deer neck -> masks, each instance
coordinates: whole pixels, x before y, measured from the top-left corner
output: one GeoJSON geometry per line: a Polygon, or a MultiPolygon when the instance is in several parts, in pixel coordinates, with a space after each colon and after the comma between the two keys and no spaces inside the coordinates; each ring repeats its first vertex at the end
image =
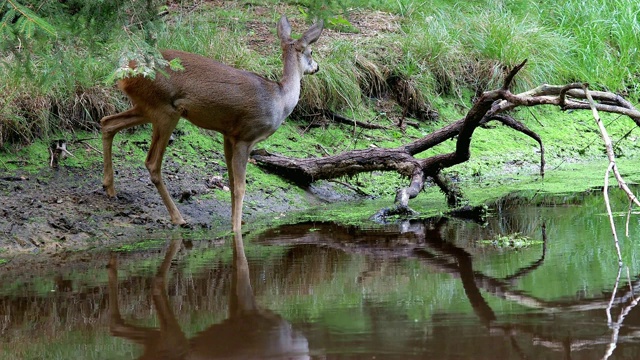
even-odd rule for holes
{"type": "Polygon", "coordinates": [[[297,55],[295,49],[291,48],[283,53],[283,63],[284,65],[283,76],[280,82],[280,87],[282,98],[283,114],[285,118],[290,115],[297,103],[298,102],[301,90],[301,83],[302,75],[299,65],[298,67],[297,55]]]}

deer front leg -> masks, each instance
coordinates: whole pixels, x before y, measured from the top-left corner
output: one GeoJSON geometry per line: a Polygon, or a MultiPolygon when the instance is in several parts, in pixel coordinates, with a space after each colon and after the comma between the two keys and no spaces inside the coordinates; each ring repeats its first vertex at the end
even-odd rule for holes
{"type": "Polygon", "coordinates": [[[109,327],[112,335],[132,340],[143,345],[147,339],[155,336],[153,329],[149,329],[128,324],[123,320],[119,309],[118,300],[118,282],[117,259],[117,255],[112,253],[107,267],[108,271],[109,297],[109,306],[110,320],[109,327]]]}
{"type": "Polygon", "coordinates": [[[233,205],[234,193],[234,180],[232,163],[233,159],[233,145],[230,138],[224,135],[224,150],[225,160],[227,167],[228,174],[229,180],[229,186],[231,195],[232,209],[232,215],[233,213],[233,209],[234,203],[233,205]]]}
{"type": "Polygon", "coordinates": [[[225,156],[230,180],[232,209],[232,229],[235,233],[241,231],[243,201],[245,193],[246,183],[246,169],[249,152],[254,143],[242,141],[235,141],[231,138],[225,137],[225,156]]]}
{"type": "Polygon", "coordinates": [[[163,122],[154,122],[153,127],[153,132],[151,144],[145,164],[149,172],[151,181],[156,187],[170,215],[172,223],[177,224],[184,224],[186,223],[173,201],[163,181],[161,171],[163,156],[169,141],[171,135],[180,117],[173,118],[163,122]]]}
{"type": "Polygon", "coordinates": [[[244,249],[243,240],[241,232],[234,232],[233,262],[234,276],[232,276],[230,296],[229,307],[229,317],[241,316],[241,315],[258,310],[250,280],[248,263],[244,249]]]}
{"type": "Polygon", "coordinates": [[[128,110],[114,115],[105,117],[101,119],[101,126],[103,149],[103,187],[106,191],[109,197],[115,197],[114,179],[112,160],[112,145],[114,136],[123,129],[149,122],[148,120],[139,113],[138,109],[134,107],[134,108],[128,110]]]}

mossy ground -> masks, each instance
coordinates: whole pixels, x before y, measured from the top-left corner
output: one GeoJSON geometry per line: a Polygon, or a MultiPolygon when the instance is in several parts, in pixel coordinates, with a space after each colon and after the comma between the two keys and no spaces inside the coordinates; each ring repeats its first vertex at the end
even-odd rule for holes
{"type": "MultiPolygon", "coordinates": [[[[565,113],[552,108],[521,109],[514,115],[542,137],[545,147],[547,163],[544,180],[539,175],[539,149],[535,141],[500,124],[494,124],[476,130],[471,147],[472,157],[468,162],[446,170],[446,174],[458,182],[470,203],[475,205],[490,202],[515,191],[523,197],[544,193],[552,194],[578,192],[602,186],[607,163],[602,141],[589,111],[565,113]]],[[[245,217],[251,220],[248,229],[304,220],[364,223],[379,209],[391,205],[397,189],[406,185],[408,180],[394,173],[363,173],[351,178],[339,179],[340,183],[320,183],[315,186],[326,186],[334,194],[331,201],[312,195],[308,189],[301,189],[277,176],[264,172],[254,164],[250,164],[247,173],[247,199],[245,203],[245,217]],[[276,203],[288,203],[295,211],[277,211],[276,203]],[[370,196],[363,197],[355,192],[355,188],[370,196]]],[[[462,117],[469,104],[459,103],[457,99],[438,99],[441,115],[439,122],[423,124],[417,129],[366,130],[328,122],[320,127],[310,127],[308,123],[288,121],[271,137],[257,146],[267,150],[293,157],[321,156],[328,151],[335,153],[372,146],[395,147],[418,138],[462,117]]],[[[222,136],[216,133],[202,130],[183,120],[175,131],[175,140],[167,150],[165,176],[176,177],[189,175],[203,182],[214,176],[221,177],[224,184],[228,181],[222,148],[222,136]]],[[[630,120],[605,114],[603,119],[614,142],[621,174],[631,183],[640,182],[640,167],[636,158],[640,146],[633,130],[635,125],[630,120]]],[[[115,169],[132,168],[145,175],[144,163],[150,140],[150,127],[119,134],[114,143],[115,169]]],[[[14,153],[0,153],[0,162],[5,168],[3,172],[36,173],[49,163],[48,144],[37,142],[14,153]]],[[[101,149],[100,135],[96,133],[78,133],[75,138],[83,141],[70,141],[68,148],[74,155],[63,160],[61,166],[78,170],[101,168],[102,157],[95,149],[101,149]]],[[[419,196],[411,201],[410,206],[425,216],[437,215],[447,210],[444,198],[436,186],[427,186],[419,196]]],[[[221,189],[209,189],[194,194],[193,201],[216,200],[225,206],[229,206],[229,192],[221,189]]],[[[451,140],[425,152],[420,157],[454,151],[455,140],[451,140]]],[[[132,179],[116,175],[116,186],[126,186],[132,179]]],[[[149,196],[157,196],[151,187],[149,196]]],[[[224,225],[225,220],[215,223],[224,225]]]]}

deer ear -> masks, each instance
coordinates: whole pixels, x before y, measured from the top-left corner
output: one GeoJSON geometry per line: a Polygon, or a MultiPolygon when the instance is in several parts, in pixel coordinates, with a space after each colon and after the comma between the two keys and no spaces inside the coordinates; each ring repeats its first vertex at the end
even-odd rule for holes
{"type": "Polygon", "coordinates": [[[323,20],[320,20],[310,27],[302,36],[298,41],[299,45],[303,48],[307,47],[308,45],[312,44],[317,41],[321,34],[324,26],[323,20]]]}
{"type": "Polygon", "coordinates": [[[288,20],[285,15],[282,15],[277,25],[277,34],[281,41],[286,41],[290,40],[291,30],[292,32],[291,26],[288,20]]]}

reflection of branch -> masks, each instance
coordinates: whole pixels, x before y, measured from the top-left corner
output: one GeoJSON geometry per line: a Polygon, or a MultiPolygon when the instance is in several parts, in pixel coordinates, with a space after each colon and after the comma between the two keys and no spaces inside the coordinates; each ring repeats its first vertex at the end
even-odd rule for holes
{"type": "MultiPolygon", "coordinates": [[[[291,225],[270,229],[271,232],[285,233],[290,234],[287,238],[269,240],[270,245],[284,244],[288,245],[297,244],[317,244],[349,253],[365,254],[388,258],[400,258],[405,259],[416,258],[437,270],[455,277],[459,277],[459,265],[456,261],[450,244],[446,246],[442,245],[443,239],[431,227],[438,228],[438,222],[428,222],[422,223],[406,222],[407,225],[400,234],[392,235],[388,232],[382,231],[375,231],[355,230],[351,227],[336,225],[311,231],[309,230],[316,227],[314,223],[291,225]],[[401,246],[390,246],[389,243],[401,243],[401,246]],[[439,236],[441,240],[431,240],[439,236]],[[384,240],[382,247],[380,240],[384,240]]],[[[499,298],[514,302],[528,308],[541,309],[548,313],[565,312],[578,312],[583,311],[605,309],[609,302],[609,298],[596,298],[570,302],[564,301],[548,301],[529,295],[522,291],[512,289],[510,281],[517,276],[521,277],[540,266],[539,261],[519,270],[506,280],[498,279],[475,271],[472,278],[479,288],[499,298]]],[[[630,299],[630,295],[626,294],[615,300],[615,304],[624,303],[630,299]]],[[[253,241],[259,242],[261,237],[269,237],[270,232],[266,232],[253,241]]],[[[640,279],[635,279],[634,286],[640,287],[640,279]]],[[[546,251],[544,246],[542,258],[544,258],[546,251]]]]}
{"type": "MultiPolygon", "coordinates": [[[[611,171],[615,166],[615,162],[610,162],[605,174],[604,180],[603,195],[605,204],[607,211],[611,229],[615,247],[617,252],[619,269],[623,264],[621,252],[618,238],[614,220],[611,207],[608,193],[609,175],[611,171]]],[[[605,136],[606,134],[602,135],[605,136]]]]}
{"type": "Polygon", "coordinates": [[[612,321],[611,310],[619,282],[622,268],[619,267],[615,285],[609,305],[606,310],[608,327],[612,329],[611,339],[603,359],[604,360],[608,359],[613,353],[619,340],[619,332],[625,318],[632,309],[637,305],[640,298],[636,298],[633,291],[633,286],[631,282],[628,267],[627,268],[627,275],[632,296],[632,300],[627,306],[623,307],[615,322],[612,321]]]}
{"type": "Polygon", "coordinates": [[[446,218],[442,218],[435,224],[434,229],[429,229],[424,233],[425,242],[442,252],[454,258],[456,263],[455,267],[463,286],[464,291],[475,313],[488,328],[496,318],[495,313],[483,297],[475,280],[476,274],[473,270],[472,255],[463,249],[456,246],[444,240],[441,235],[441,227],[447,222],[446,218]]]}
{"type": "MultiPolygon", "coordinates": [[[[568,359],[573,351],[592,348],[612,343],[609,336],[593,335],[587,339],[559,338],[555,334],[555,326],[551,334],[547,334],[542,326],[531,326],[515,323],[501,322],[484,297],[483,291],[496,297],[530,308],[539,309],[538,313],[544,316],[551,314],[569,317],[574,312],[600,311],[615,304],[624,304],[630,301],[638,303],[631,290],[627,290],[617,298],[606,296],[575,301],[546,301],[512,288],[514,280],[524,276],[542,265],[546,255],[547,245],[546,226],[542,226],[543,247],[540,259],[525,267],[518,270],[503,281],[473,270],[472,255],[464,249],[443,240],[442,229],[447,220],[439,219],[435,221],[417,222],[403,222],[399,233],[376,230],[356,230],[352,227],[336,225],[318,228],[312,223],[290,225],[270,230],[279,233],[287,233],[290,237],[279,239],[273,239],[266,233],[253,240],[259,242],[261,236],[269,237],[269,245],[284,244],[311,244],[339,250],[351,254],[367,254],[376,258],[395,259],[415,259],[439,272],[447,274],[454,278],[460,278],[464,291],[475,314],[483,325],[487,326],[491,336],[504,336],[511,339],[515,351],[525,359],[526,355],[514,340],[514,336],[523,334],[532,336],[533,345],[545,347],[552,350],[565,352],[568,359]],[[316,227],[316,231],[309,230],[316,227]]],[[[640,331],[617,337],[618,342],[640,340],[640,331]]],[[[622,318],[628,314],[632,307],[627,305],[627,310],[622,314],[622,318]]],[[[632,285],[636,287],[640,286],[640,280],[635,279],[632,285]]]]}
{"type": "Polygon", "coordinates": [[[543,244],[541,257],[530,265],[522,268],[515,272],[514,274],[504,278],[504,280],[511,283],[516,280],[530,273],[537,268],[542,265],[545,259],[547,246],[546,226],[544,222],[542,225],[542,238],[543,244]]]}

